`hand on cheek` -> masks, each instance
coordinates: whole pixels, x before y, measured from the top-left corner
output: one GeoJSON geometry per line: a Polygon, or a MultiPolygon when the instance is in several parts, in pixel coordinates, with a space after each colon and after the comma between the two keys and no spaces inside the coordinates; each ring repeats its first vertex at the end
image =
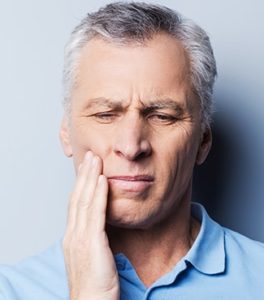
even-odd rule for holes
{"type": "Polygon", "coordinates": [[[63,243],[64,253],[70,290],[70,299],[119,299],[119,281],[113,256],[110,248],[105,230],[106,209],[107,205],[108,185],[106,177],[102,173],[102,160],[90,151],[88,151],[83,161],[79,166],[74,190],[70,198],[67,227],[63,243]]]}

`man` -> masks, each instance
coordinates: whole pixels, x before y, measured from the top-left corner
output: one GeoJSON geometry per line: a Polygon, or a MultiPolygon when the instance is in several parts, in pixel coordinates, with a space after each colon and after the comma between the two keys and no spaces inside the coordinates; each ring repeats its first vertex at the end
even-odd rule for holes
{"type": "Polygon", "coordinates": [[[210,149],[212,139],[210,127],[212,108],[212,91],[216,70],[215,62],[208,37],[201,28],[168,8],[142,3],[113,3],[86,17],[74,31],[66,48],[64,77],[65,81],[65,113],[61,127],[60,136],[65,155],[73,158],[76,174],[76,183],[70,199],[67,228],[63,241],[38,256],[28,259],[13,267],[2,266],[0,270],[0,299],[127,299],[264,299],[264,288],[262,284],[264,253],[263,245],[222,227],[212,220],[201,205],[191,203],[193,167],[205,160],[210,149]]]}

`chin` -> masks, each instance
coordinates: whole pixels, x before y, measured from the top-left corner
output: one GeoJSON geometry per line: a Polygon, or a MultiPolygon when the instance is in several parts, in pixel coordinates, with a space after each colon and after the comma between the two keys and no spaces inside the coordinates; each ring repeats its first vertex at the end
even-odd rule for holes
{"type": "Polygon", "coordinates": [[[133,229],[147,229],[151,227],[157,218],[157,213],[160,209],[157,207],[149,207],[149,203],[128,199],[117,199],[113,201],[110,201],[108,206],[106,222],[111,226],[120,228],[133,229]]]}

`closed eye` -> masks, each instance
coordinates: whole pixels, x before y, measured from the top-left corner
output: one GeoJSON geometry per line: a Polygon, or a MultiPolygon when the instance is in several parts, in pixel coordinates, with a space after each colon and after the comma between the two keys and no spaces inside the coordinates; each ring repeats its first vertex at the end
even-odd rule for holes
{"type": "Polygon", "coordinates": [[[118,117],[118,114],[114,112],[104,112],[100,113],[97,113],[93,115],[94,118],[100,122],[105,123],[109,123],[115,120],[116,117],[118,117]]]}
{"type": "Polygon", "coordinates": [[[179,119],[177,117],[170,115],[166,114],[162,114],[158,113],[160,114],[150,114],[148,117],[149,120],[155,122],[155,123],[170,124],[175,122],[179,119]]]}

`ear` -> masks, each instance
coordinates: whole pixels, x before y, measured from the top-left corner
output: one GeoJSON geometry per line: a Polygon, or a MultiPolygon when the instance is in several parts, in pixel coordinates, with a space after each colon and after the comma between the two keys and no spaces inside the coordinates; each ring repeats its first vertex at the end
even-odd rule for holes
{"type": "Polygon", "coordinates": [[[70,137],[70,133],[68,121],[66,116],[64,115],[63,119],[62,120],[59,135],[61,143],[64,153],[67,157],[71,157],[73,154],[71,142],[70,137]]]}
{"type": "Polygon", "coordinates": [[[212,133],[211,129],[209,125],[207,125],[201,137],[201,140],[197,155],[196,160],[197,165],[201,165],[206,159],[211,148],[212,142],[212,133]]]}

